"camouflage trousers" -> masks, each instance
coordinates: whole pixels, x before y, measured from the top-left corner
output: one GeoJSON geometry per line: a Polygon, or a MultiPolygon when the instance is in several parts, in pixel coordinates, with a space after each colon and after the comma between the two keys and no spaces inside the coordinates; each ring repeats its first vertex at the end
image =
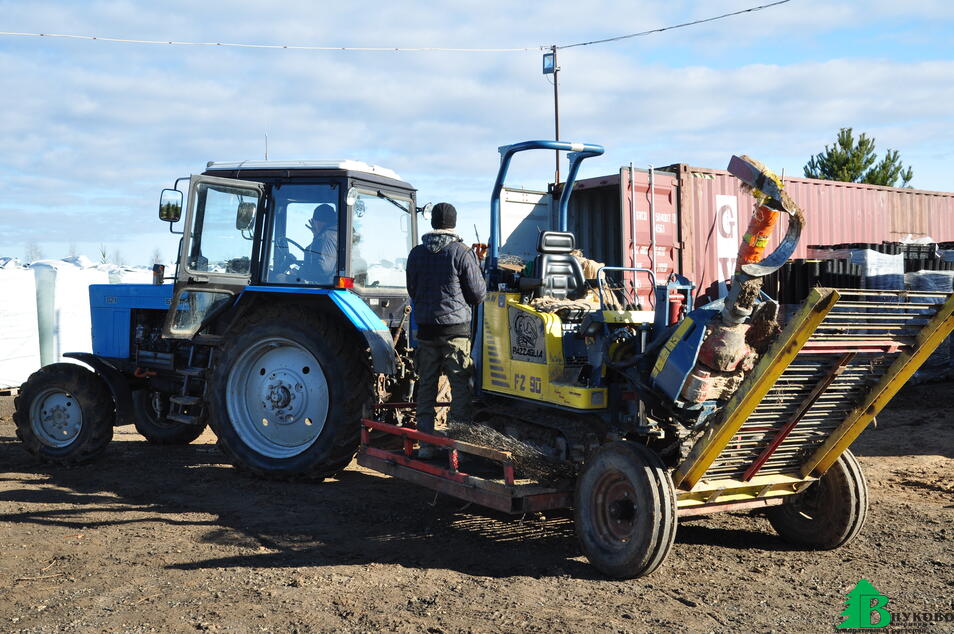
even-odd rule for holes
{"type": "Polygon", "coordinates": [[[449,339],[427,340],[418,340],[415,352],[415,365],[419,378],[417,404],[417,422],[419,431],[431,434],[434,430],[439,379],[442,373],[447,376],[452,394],[449,419],[464,422],[470,422],[472,415],[472,383],[473,363],[470,356],[471,342],[468,337],[454,337],[449,339]]]}

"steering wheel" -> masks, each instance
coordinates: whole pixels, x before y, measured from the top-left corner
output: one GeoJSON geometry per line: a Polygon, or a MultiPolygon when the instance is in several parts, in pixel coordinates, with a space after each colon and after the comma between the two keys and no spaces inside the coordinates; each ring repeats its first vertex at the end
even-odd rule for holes
{"type": "Polygon", "coordinates": [[[284,237],[275,239],[275,254],[274,271],[283,273],[284,274],[289,272],[292,265],[300,262],[290,252],[288,245],[290,243],[299,248],[304,256],[305,248],[290,238],[284,237]]]}

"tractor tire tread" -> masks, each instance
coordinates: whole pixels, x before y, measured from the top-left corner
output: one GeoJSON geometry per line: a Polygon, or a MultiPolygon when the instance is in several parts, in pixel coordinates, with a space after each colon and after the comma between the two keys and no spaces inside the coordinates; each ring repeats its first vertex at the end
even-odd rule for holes
{"type": "Polygon", "coordinates": [[[832,550],[840,547],[855,538],[862,529],[867,516],[868,506],[868,492],[867,485],[861,466],[850,451],[846,450],[819,481],[799,496],[820,493],[810,489],[819,486],[827,487],[822,491],[831,496],[826,502],[835,507],[828,509],[833,512],[820,518],[812,518],[799,514],[799,498],[789,503],[767,509],[766,515],[776,532],[785,540],[817,550],[832,550]]]}
{"type": "MultiPolygon", "coordinates": [[[[329,319],[324,319],[302,306],[284,304],[251,312],[247,317],[242,332],[258,327],[279,322],[306,324],[329,346],[334,357],[343,361],[335,370],[343,377],[346,385],[361,387],[347,390],[343,406],[345,417],[355,419],[355,425],[340,425],[327,456],[323,463],[304,469],[284,470],[272,470],[254,465],[243,459],[227,442],[223,441],[222,424],[218,417],[223,413],[213,411],[210,417],[210,425],[218,437],[218,446],[234,466],[242,471],[261,478],[273,480],[300,480],[317,482],[335,475],[350,464],[359,444],[361,427],[357,419],[369,414],[372,400],[370,355],[363,341],[329,319]]],[[[221,347],[218,356],[219,360],[227,356],[231,348],[235,346],[236,337],[229,337],[221,347]]],[[[218,370],[212,370],[213,377],[218,376],[218,370]]]]}
{"type": "Polygon", "coordinates": [[[92,461],[102,453],[112,439],[115,420],[115,404],[110,390],[104,380],[83,366],[71,363],[56,363],[43,367],[29,376],[26,382],[22,384],[14,401],[13,419],[16,427],[16,435],[26,451],[42,462],[64,466],[75,466],[92,461]],[[61,452],[46,446],[35,436],[30,419],[30,403],[36,392],[50,386],[58,386],[73,394],[83,410],[84,426],[77,439],[78,444],[68,452],[61,452]]]}
{"type": "Polygon", "coordinates": [[[581,483],[588,482],[585,463],[574,494],[574,517],[581,548],[592,564],[605,575],[615,578],[630,578],[644,576],[654,571],[664,562],[674,543],[677,527],[675,491],[668,471],[658,456],[648,448],[635,443],[619,441],[602,446],[586,460],[590,464],[601,459],[600,454],[620,453],[632,468],[648,501],[647,508],[640,508],[641,512],[649,514],[642,523],[647,533],[638,537],[641,546],[634,552],[607,556],[600,546],[592,543],[586,532],[595,530],[586,518],[586,491],[581,483]]]}
{"type": "Polygon", "coordinates": [[[138,433],[144,437],[150,444],[163,446],[187,445],[196,440],[204,431],[207,425],[203,424],[190,425],[186,424],[157,424],[147,412],[146,408],[151,406],[145,400],[148,396],[148,390],[138,390],[133,393],[134,419],[134,426],[138,433]]]}

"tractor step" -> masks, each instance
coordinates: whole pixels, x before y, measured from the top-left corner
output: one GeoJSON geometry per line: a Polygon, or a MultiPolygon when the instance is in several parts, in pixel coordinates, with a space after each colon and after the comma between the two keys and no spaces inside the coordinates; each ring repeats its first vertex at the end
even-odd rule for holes
{"type": "Polygon", "coordinates": [[[224,341],[224,337],[217,335],[200,334],[195,336],[191,339],[194,344],[214,346],[220,345],[224,341]]]}
{"type": "Polygon", "coordinates": [[[178,374],[190,377],[204,377],[206,372],[207,368],[191,367],[181,368],[176,371],[178,374]]]}
{"type": "Polygon", "coordinates": [[[672,477],[680,491],[680,502],[718,503],[724,495],[744,490],[758,491],[754,498],[786,490],[798,491],[799,481],[807,482],[824,474],[954,328],[954,294],[905,291],[814,288],[808,299],[723,409],[722,414],[697,443],[672,477]]]}
{"type": "Polygon", "coordinates": [[[203,403],[203,399],[197,396],[181,395],[173,395],[169,397],[170,402],[183,406],[195,406],[203,403]]]}
{"type": "Polygon", "coordinates": [[[166,419],[179,423],[189,425],[201,425],[202,423],[199,417],[195,416],[190,416],[182,414],[167,414],[166,419]]]}

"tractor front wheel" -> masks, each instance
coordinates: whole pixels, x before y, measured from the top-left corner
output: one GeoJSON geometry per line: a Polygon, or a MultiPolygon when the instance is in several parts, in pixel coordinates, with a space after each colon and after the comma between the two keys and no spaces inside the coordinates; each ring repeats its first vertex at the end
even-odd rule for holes
{"type": "Polygon", "coordinates": [[[21,387],[15,402],[14,420],[17,435],[28,452],[45,462],[68,466],[88,462],[101,454],[112,438],[115,419],[115,410],[111,392],[102,378],[84,367],[73,363],[57,363],[44,367],[32,374],[21,387]]]}
{"type": "Polygon", "coordinates": [[[242,329],[229,338],[218,354],[211,378],[210,423],[224,452],[236,466],[263,477],[320,479],[334,475],[351,461],[359,443],[361,417],[368,414],[371,401],[371,381],[368,352],[363,342],[348,333],[328,316],[295,305],[284,305],[252,314],[242,329]]]}
{"type": "Polygon", "coordinates": [[[638,577],[651,573],[664,561],[674,541],[677,523],[674,491],[668,472],[656,454],[641,445],[625,442],[614,442],[603,446],[588,456],[576,484],[574,516],[577,535],[583,552],[594,567],[607,576],[620,579],[638,577]]]}
{"type": "Polygon", "coordinates": [[[868,495],[867,484],[859,464],[851,452],[846,450],[822,477],[788,503],[767,509],[766,514],[773,527],[785,540],[819,550],[830,550],[840,547],[855,537],[860,531],[865,521],[868,508],[868,495]]]}
{"type": "Polygon", "coordinates": [[[135,417],[135,428],[149,443],[160,445],[187,445],[199,437],[205,429],[205,424],[191,425],[166,419],[169,409],[169,395],[161,392],[148,390],[137,390],[132,394],[135,417]]]}

